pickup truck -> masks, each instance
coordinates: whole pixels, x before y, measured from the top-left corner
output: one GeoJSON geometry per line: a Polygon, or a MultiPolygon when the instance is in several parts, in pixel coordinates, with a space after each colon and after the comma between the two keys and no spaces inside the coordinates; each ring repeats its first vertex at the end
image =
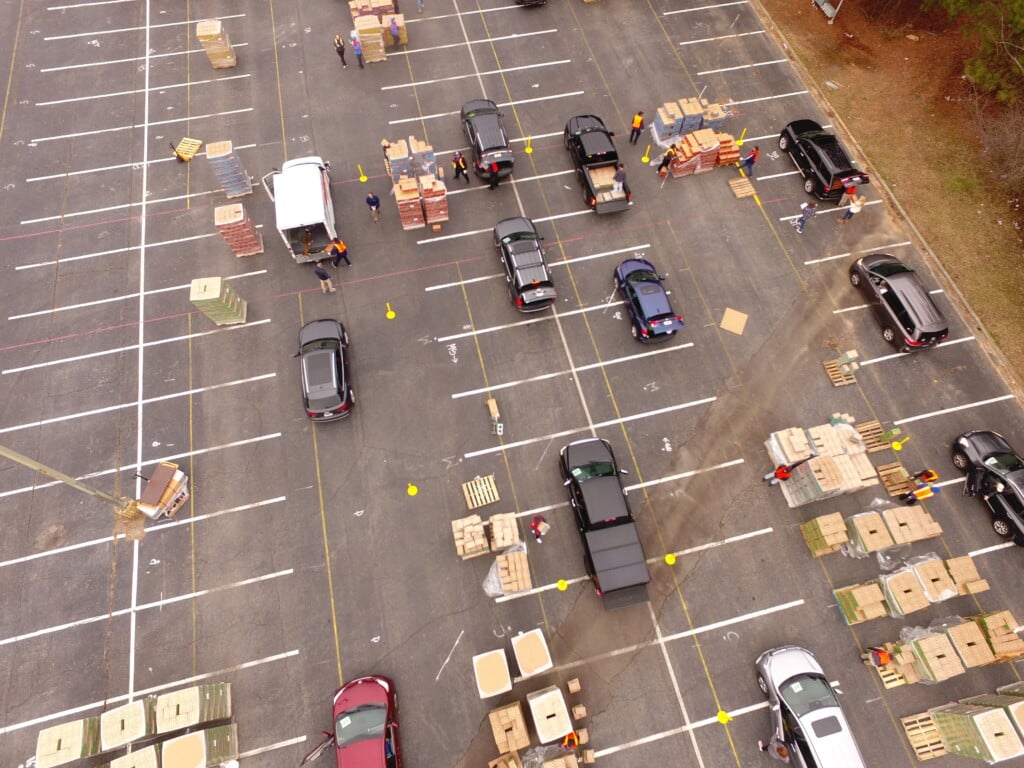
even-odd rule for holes
{"type": "Polygon", "coordinates": [[[611,609],[649,601],[647,586],[650,580],[646,559],[632,514],[619,478],[625,471],[619,469],[610,445],[605,439],[591,438],[573,442],[563,447],[560,453],[560,466],[585,552],[585,565],[606,608],[611,609]]]}
{"type": "Polygon", "coordinates": [[[564,146],[569,151],[584,193],[584,201],[599,214],[626,210],[631,204],[631,193],[627,182],[619,193],[613,191],[613,178],[619,163],[619,157],[612,139],[613,133],[609,131],[599,117],[592,115],[578,115],[567,120],[564,132],[564,146]]]}

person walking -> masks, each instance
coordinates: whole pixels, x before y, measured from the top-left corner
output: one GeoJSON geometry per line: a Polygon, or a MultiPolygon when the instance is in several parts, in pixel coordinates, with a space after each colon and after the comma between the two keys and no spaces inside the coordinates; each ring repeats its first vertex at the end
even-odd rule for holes
{"type": "Polygon", "coordinates": [[[346,45],[343,36],[337,33],[334,38],[334,43],[338,56],[340,57],[343,68],[347,68],[347,64],[345,58],[345,53],[346,45]]]}
{"type": "Polygon", "coordinates": [[[352,39],[352,49],[357,59],[359,68],[363,69],[364,67],[362,47],[358,37],[352,39]]]}
{"type": "Polygon", "coordinates": [[[613,193],[616,194],[623,192],[625,181],[626,183],[626,172],[622,163],[620,163],[613,177],[613,193]]]}
{"type": "Polygon", "coordinates": [[[421,13],[423,12],[424,2],[424,0],[417,0],[418,4],[418,12],[421,13]]]}
{"type": "Polygon", "coordinates": [[[389,26],[389,30],[392,36],[395,45],[399,45],[399,40],[400,32],[399,27],[397,21],[395,17],[391,17],[389,26]]]}
{"type": "Polygon", "coordinates": [[[380,214],[381,202],[379,197],[371,191],[367,196],[365,201],[371,213],[374,222],[378,223],[380,219],[380,214]]]}
{"type": "MultiPolygon", "coordinates": [[[[499,175],[499,167],[497,162],[491,162],[489,166],[490,175],[489,184],[489,189],[496,189],[499,185],[500,180],[499,175]]],[[[467,184],[468,182],[468,175],[467,177],[467,184]]]]}
{"type": "Polygon", "coordinates": [[[666,174],[666,170],[677,154],[676,145],[672,144],[666,151],[657,170],[659,177],[664,178],[666,174]]]}
{"type": "Polygon", "coordinates": [[[802,234],[806,226],[807,222],[815,216],[817,212],[817,204],[813,202],[801,204],[801,214],[793,223],[798,234],[802,234]]]}
{"type": "Polygon", "coordinates": [[[629,141],[630,144],[636,144],[641,134],[644,127],[644,111],[638,111],[633,117],[631,125],[631,131],[629,141]]]}
{"type": "Polygon", "coordinates": [[[464,155],[460,151],[456,151],[453,156],[452,161],[452,165],[454,173],[454,180],[457,180],[460,176],[464,177],[467,185],[470,183],[470,179],[468,175],[466,161],[464,155]]]}
{"type": "Polygon", "coordinates": [[[861,196],[854,199],[841,218],[840,218],[839,223],[844,224],[848,223],[851,218],[862,210],[866,201],[865,197],[861,196]]]}
{"type": "Polygon", "coordinates": [[[754,178],[753,170],[755,163],[758,161],[760,153],[759,148],[756,144],[752,151],[747,155],[743,159],[739,166],[740,171],[746,171],[746,175],[751,178],[754,178]]]}
{"type": "Polygon", "coordinates": [[[757,743],[760,751],[767,752],[776,759],[787,764],[790,762],[790,756],[789,749],[777,733],[773,733],[767,744],[762,740],[759,739],[757,743]]]}
{"type": "Polygon", "coordinates": [[[535,515],[532,519],[530,525],[530,529],[538,544],[543,542],[543,537],[550,529],[550,525],[542,515],[535,515]]]}
{"type": "Polygon", "coordinates": [[[329,254],[334,253],[333,266],[337,270],[341,261],[345,260],[346,266],[350,267],[351,263],[348,256],[347,245],[338,237],[334,237],[324,251],[329,254]]]}
{"type": "Polygon", "coordinates": [[[846,205],[852,204],[856,197],[857,189],[856,183],[844,184],[844,193],[838,202],[837,207],[842,207],[846,205]]]}
{"type": "Polygon", "coordinates": [[[330,274],[323,266],[322,261],[317,261],[314,270],[315,275],[319,278],[322,291],[325,294],[329,292],[333,293],[337,291],[333,284],[330,274]]]}

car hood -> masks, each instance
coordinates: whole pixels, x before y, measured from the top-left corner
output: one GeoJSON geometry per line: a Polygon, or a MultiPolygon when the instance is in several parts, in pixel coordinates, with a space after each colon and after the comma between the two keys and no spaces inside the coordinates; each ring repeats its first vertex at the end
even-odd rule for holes
{"type": "Polygon", "coordinates": [[[578,466],[601,461],[613,461],[613,457],[604,443],[599,439],[574,442],[565,447],[565,459],[568,467],[578,466]]]}
{"type": "Polygon", "coordinates": [[[321,339],[334,339],[340,341],[343,337],[343,328],[338,320],[328,319],[322,319],[309,322],[301,328],[299,335],[299,344],[300,348],[309,342],[321,339]]]}
{"type": "Polygon", "coordinates": [[[989,431],[975,431],[959,436],[958,441],[964,438],[977,454],[980,459],[988,455],[995,453],[1014,453],[1013,449],[1003,437],[997,433],[989,431]]]}
{"type": "Polygon", "coordinates": [[[767,653],[761,657],[761,663],[771,680],[776,690],[786,681],[798,675],[811,673],[823,675],[823,671],[813,656],[807,650],[794,646],[786,646],[767,653]]]}
{"type": "Polygon", "coordinates": [[[520,235],[525,235],[532,239],[537,238],[536,230],[531,221],[524,217],[515,217],[502,220],[497,223],[494,228],[495,234],[498,240],[511,236],[520,235]]]}

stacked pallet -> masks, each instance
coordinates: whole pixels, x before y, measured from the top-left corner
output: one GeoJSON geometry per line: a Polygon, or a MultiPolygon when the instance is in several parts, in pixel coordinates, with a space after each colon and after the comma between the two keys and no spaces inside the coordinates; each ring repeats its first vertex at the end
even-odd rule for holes
{"type": "Polygon", "coordinates": [[[981,579],[973,560],[970,556],[964,556],[946,560],[946,567],[957,589],[959,595],[975,594],[986,591],[990,588],[987,580],[981,579]]]}
{"type": "Polygon", "coordinates": [[[484,523],[479,515],[474,514],[463,518],[453,520],[451,524],[457,555],[464,560],[487,554],[490,550],[488,538],[484,523]]]}
{"type": "Polygon", "coordinates": [[[773,454],[772,447],[776,447],[780,455],[780,463],[791,464],[814,455],[805,429],[794,427],[778,431],[771,434],[769,452],[773,454]]]}
{"type": "Polygon", "coordinates": [[[530,738],[522,708],[521,702],[517,701],[510,704],[489,711],[489,720],[497,749],[502,754],[512,753],[530,746],[530,738]]]}
{"type": "Polygon", "coordinates": [[[356,35],[362,46],[364,62],[371,63],[385,61],[387,57],[384,42],[384,28],[378,15],[360,15],[353,19],[356,35]]]}
{"type": "Polygon", "coordinates": [[[677,153],[668,167],[674,177],[708,172],[716,166],[720,146],[717,134],[709,130],[701,129],[685,135],[682,140],[676,143],[677,153]]]}
{"type": "Polygon", "coordinates": [[[973,621],[964,621],[944,626],[942,630],[949,640],[966,668],[985,666],[996,663],[995,657],[980,627],[973,621]]]}
{"type": "Polygon", "coordinates": [[[701,99],[702,112],[701,127],[715,131],[720,131],[724,125],[725,119],[730,115],[719,103],[710,103],[706,100],[701,99]]]}
{"type": "Polygon", "coordinates": [[[801,531],[813,557],[817,557],[834,552],[839,551],[848,540],[846,524],[840,513],[831,514],[817,517],[801,525],[801,531]]]}
{"type": "Polygon", "coordinates": [[[885,524],[883,517],[878,512],[863,512],[846,519],[852,554],[857,555],[863,555],[892,547],[894,543],[893,539],[885,524]]]}
{"type": "Polygon", "coordinates": [[[419,177],[419,186],[422,204],[426,223],[434,224],[449,221],[449,214],[446,183],[441,179],[429,174],[419,177]]]}
{"type": "Polygon", "coordinates": [[[683,116],[681,132],[688,133],[702,128],[703,114],[704,109],[700,99],[696,98],[684,98],[677,101],[683,116]]]}
{"type": "Polygon", "coordinates": [[[873,619],[888,615],[885,597],[877,582],[870,582],[835,590],[833,593],[844,619],[848,625],[855,625],[873,619]]]}
{"type": "Polygon", "coordinates": [[[196,36],[214,69],[231,68],[237,66],[237,57],[231,45],[228,35],[220,20],[204,20],[198,22],[196,28],[196,36]]]}
{"type": "Polygon", "coordinates": [[[948,570],[947,564],[942,561],[937,555],[932,554],[918,560],[919,561],[910,566],[921,586],[924,594],[929,602],[934,603],[948,600],[958,595],[957,587],[948,570]]]}
{"type": "Polygon", "coordinates": [[[926,510],[919,506],[908,507],[902,506],[886,508],[882,513],[887,526],[896,544],[923,540],[941,535],[942,528],[926,510]]]}
{"type": "Polygon", "coordinates": [[[261,235],[256,229],[254,223],[245,210],[242,204],[233,204],[225,206],[219,206],[214,209],[215,226],[229,246],[236,257],[243,257],[263,253],[264,249],[261,235]]]}
{"type": "Polygon", "coordinates": [[[250,194],[252,190],[251,178],[242,165],[230,141],[208,143],[206,155],[219,185],[229,199],[250,194]]]}
{"type": "Polygon", "coordinates": [[[384,150],[385,162],[385,167],[394,185],[403,177],[410,178],[414,177],[413,160],[406,140],[402,139],[393,142],[383,138],[381,143],[384,150]]]}
{"type": "Polygon", "coordinates": [[[732,165],[740,161],[740,150],[735,141],[734,136],[720,132],[716,134],[720,145],[717,162],[718,166],[732,165]]]}
{"type": "Polygon", "coordinates": [[[191,303],[218,326],[240,324],[245,322],[247,313],[247,302],[238,295],[225,279],[219,277],[194,279],[191,283],[190,298],[191,303]]]}
{"type": "Polygon", "coordinates": [[[410,135],[408,138],[409,146],[411,153],[411,163],[413,175],[417,176],[428,175],[437,175],[436,155],[431,145],[410,135]]]}
{"type": "Polygon", "coordinates": [[[653,125],[655,136],[660,142],[670,142],[677,138],[683,131],[684,115],[678,102],[666,102],[657,108],[653,125]]]}
{"type": "Polygon", "coordinates": [[[1024,744],[1004,708],[968,703],[964,701],[931,708],[929,712],[940,734],[942,741],[948,752],[993,763],[1024,755],[1024,744]]]}
{"type": "Polygon", "coordinates": [[[421,202],[418,181],[414,178],[402,178],[394,185],[394,193],[402,227],[405,231],[425,227],[425,218],[421,202]]]}
{"type": "Polygon", "coordinates": [[[963,674],[965,669],[947,634],[933,632],[912,640],[910,644],[917,662],[917,669],[922,680],[938,682],[963,674]]]}
{"type": "Polygon", "coordinates": [[[488,768],[523,768],[523,763],[517,752],[513,752],[508,754],[502,755],[495,759],[488,762],[488,768]]]}
{"type": "Polygon", "coordinates": [[[1006,610],[978,615],[971,618],[981,629],[991,648],[997,662],[1011,661],[1024,656],[1024,642],[1015,632],[1018,625],[1011,612],[1006,610]]]}
{"type": "Polygon", "coordinates": [[[501,551],[521,541],[515,514],[511,513],[491,515],[488,522],[489,536],[490,551],[501,551]]]}
{"type": "Polygon", "coordinates": [[[927,608],[930,604],[923,587],[916,574],[912,568],[907,567],[888,574],[883,574],[879,579],[888,609],[889,615],[898,617],[927,608]]]}
{"type": "Polygon", "coordinates": [[[526,551],[521,551],[504,554],[497,556],[498,573],[503,592],[507,594],[528,590],[532,588],[532,583],[529,571],[526,551]]]}

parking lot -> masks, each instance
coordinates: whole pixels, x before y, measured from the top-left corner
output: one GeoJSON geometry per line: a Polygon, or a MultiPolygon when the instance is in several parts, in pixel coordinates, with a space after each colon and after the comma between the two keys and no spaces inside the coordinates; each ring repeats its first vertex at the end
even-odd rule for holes
{"type": "MultiPolygon", "coordinates": [[[[110,506],[5,460],[0,488],[0,570],[1,751],[26,766],[39,729],[159,692],[201,682],[232,682],[243,768],[296,765],[330,727],[330,698],[342,682],[371,673],[394,678],[401,702],[402,749],[407,766],[479,766],[496,756],[486,712],[506,699],[479,700],[470,658],[541,626],[556,665],[536,687],[579,677],[598,765],[755,766],[770,725],[752,662],[765,649],[792,642],[813,650],[836,685],[868,765],[915,765],[898,718],[1020,678],[1015,663],[975,669],[951,681],[886,690],[858,658],[863,648],[897,638],[900,626],[1000,609],[1020,612],[1021,553],[994,535],[981,502],[961,496],[963,477],[949,462],[951,440],[968,429],[995,429],[1024,449],[1024,419],[999,358],[935,263],[923,255],[880,184],[862,187],[869,205],[845,227],[829,203],[799,236],[789,224],[807,199],[800,176],[776,142],[783,125],[802,116],[832,124],[751,2],[559,0],[531,9],[503,0],[402,2],[410,41],[381,62],[342,69],[331,39],[352,29],[346,5],[322,0],[288,3],[27,0],[0,9],[9,82],[0,127],[1,443],[106,491],[134,496],[157,461],[177,461],[190,477],[193,497],[175,519],[149,523],[141,541],[116,534],[110,506]],[[901,429],[903,466],[939,470],[943,492],[925,506],[944,528],[943,538],[915,544],[913,554],[972,555],[992,590],[933,606],[921,614],[846,627],[831,590],[878,576],[875,559],[811,558],[798,526],[815,515],[864,510],[881,488],[793,509],[760,479],[771,467],[763,443],[773,430],[825,423],[835,412],[901,429]],[[214,226],[212,209],[227,202],[204,155],[179,164],[168,147],[185,136],[231,143],[255,180],[290,159],[316,154],[331,162],[336,216],[353,264],[337,271],[338,293],[323,295],[309,265],[294,265],[274,227],[274,207],[261,188],[241,200],[263,234],[264,254],[235,259],[214,226]],[[589,435],[608,439],[630,476],[624,478],[653,576],[650,604],[606,612],[589,581],[556,458],[562,445],[589,435]],[[516,156],[514,179],[491,191],[479,179],[448,181],[451,220],[439,231],[401,229],[379,145],[411,134],[429,142],[448,171],[454,150],[467,150],[458,115],[462,102],[483,96],[500,104],[516,156]],[[664,181],[640,159],[662,153],[648,138],[626,143],[633,112],[696,94],[730,107],[725,130],[761,147],[753,198],[735,199],[727,184],[735,168],[664,181]],[[491,557],[459,561],[449,522],[468,513],[460,484],[492,473],[502,500],[483,513],[514,512],[523,526],[540,513],[554,526],[541,545],[528,541],[532,591],[491,599],[482,590],[491,557]],[[905,356],[889,346],[847,274],[857,256],[891,252],[916,268],[950,323],[950,338],[936,348],[905,356]],[[355,414],[340,423],[313,425],[302,410],[296,339],[302,323],[338,317],[350,333],[355,414]],[[597,114],[615,131],[634,195],[631,210],[599,217],[586,207],[561,136],[567,117],[597,114]],[[510,304],[492,241],[493,224],[510,216],[529,216],[540,230],[559,297],[552,311],[523,316],[510,304]],[[638,345],[612,278],[616,264],[637,255],[657,265],[687,326],[665,345],[638,345]],[[217,327],[188,303],[192,279],[222,276],[249,302],[245,325],[217,327]],[[195,22],[221,18],[238,55],[238,67],[214,71],[195,40],[195,22]],[[832,387],[821,364],[852,348],[861,354],[856,386],[832,387]],[[505,430],[493,435],[484,399],[497,398],[505,430]],[[371,190],[383,199],[382,221],[375,225],[363,200],[371,190]],[[739,334],[721,327],[729,309],[747,316],[739,334]]],[[[522,681],[507,700],[534,689],[522,681]]]]}

